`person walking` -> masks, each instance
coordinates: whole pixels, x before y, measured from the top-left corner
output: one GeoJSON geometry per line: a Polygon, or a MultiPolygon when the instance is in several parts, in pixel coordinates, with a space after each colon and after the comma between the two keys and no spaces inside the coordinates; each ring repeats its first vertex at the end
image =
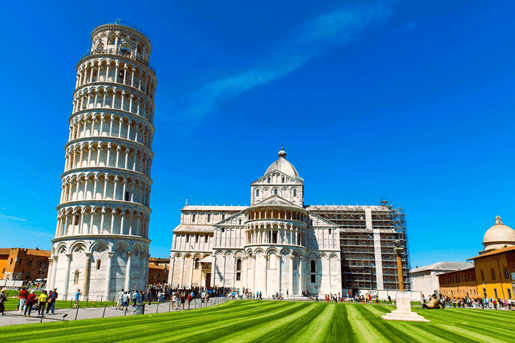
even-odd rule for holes
{"type": "Polygon", "coordinates": [[[125,291],[123,295],[122,302],[122,310],[123,310],[128,308],[129,300],[129,296],[128,291],[125,291]]]}
{"type": "Polygon", "coordinates": [[[122,307],[123,297],[124,293],[124,289],[120,289],[122,290],[118,293],[117,304],[117,305],[116,309],[120,309],[121,311],[122,307]]]}
{"type": "Polygon", "coordinates": [[[43,291],[39,297],[38,308],[38,315],[44,315],[44,314],[46,303],[48,299],[48,295],[46,291],[44,289],[43,291]]]}
{"type": "Polygon", "coordinates": [[[152,293],[150,289],[149,288],[147,295],[148,301],[148,305],[151,305],[152,297],[152,293]]]}
{"type": "Polygon", "coordinates": [[[58,297],[57,288],[54,288],[54,289],[49,295],[48,303],[46,313],[48,314],[49,310],[53,316],[54,312],[55,307],[55,303],[58,297]]]}
{"type": "Polygon", "coordinates": [[[138,301],[139,295],[138,290],[136,290],[135,293],[134,292],[132,299],[133,297],[132,301],[133,299],[133,307],[136,307],[136,305],[138,301]]]}
{"type": "Polygon", "coordinates": [[[28,295],[28,293],[25,286],[23,286],[22,289],[19,294],[19,305],[18,313],[20,313],[24,311],[24,306],[25,306],[28,295]]]}
{"type": "Polygon", "coordinates": [[[7,315],[5,313],[5,302],[7,301],[6,290],[7,289],[3,288],[0,293],[0,312],[3,316],[7,315]]]}
{"type": "Polygon", "coordinates": [[[24,312],[24,317],[26,317],[28,311],[28,316],[30,317],[31,312],[36,300],[35,290],[32,290],[30,294],[27,297],[27,299],[24,312]]]}
{"type": "Polygon", "coordinates": [[[74,299],[74,303],[73,307],[74,309],[77,308],[77,307],[79,303],[79,299],[81,294],[82,294],[80,289],[76,289],[78,290],[75,293],[74,299]]]}
{"type": "Polygon", "coordinates": [[[187,295],[188,309],[190,309],[190,306],[192,298],[191,293],[190,293],[187,295]]]}

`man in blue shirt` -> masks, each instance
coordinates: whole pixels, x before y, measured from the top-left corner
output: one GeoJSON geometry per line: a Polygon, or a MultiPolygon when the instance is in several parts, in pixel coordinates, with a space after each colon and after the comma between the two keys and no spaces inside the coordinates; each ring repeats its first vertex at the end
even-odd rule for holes
{"type": "Polygon", "coordinates": [[[79,296],[83,293],[81,293],[80,289],[76,289],[78,290],[76,291],[74,300],[75,300],[73,308],[76,308],[78,306],[79,300],[79,296]]]}

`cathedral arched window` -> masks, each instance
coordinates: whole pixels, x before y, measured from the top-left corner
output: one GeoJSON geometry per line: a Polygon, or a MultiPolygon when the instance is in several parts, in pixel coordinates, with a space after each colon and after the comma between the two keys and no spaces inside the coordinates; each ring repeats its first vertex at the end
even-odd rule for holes
{"type": "Polygon", "coordinates": [[[96,264],[96,268],[98,271],[101,267],[101,261],[102,260],[98,259],[96,264]]]}
{"type": "Polygon", "coordinates": [[[268,183],[272,182],[271,181],[270,177],[268,177],[268,183]]]}
{"type": "Polygon", "coordinates": [[[294,190],[293,194],[294,192],[293,196],[296,197],[297,195],[297,191],[295,188],[294,190]]]}
{"type": "Polygon", "coordinates": [[[195,222],[196,216],[196,214],[192,214],[192,222],[195,222]]]}
{"type": "Polygon", "coordinates": [[[200,264],[199,262],[199,258],[197,258],[195,259],[195,263],[194,267],[195,269],[199,269],[200,264]]]}
{"type": "Polygon", "coordinates": [[[207,222],[210,222],[211,216],[211,214],[208,214],[207,217],[207,222]]]}
{"type": "Polygon", "coordinates": [[[259,197],[259,190],[256,190],[256,197],[259,197]]]}
{"type": "Polygon", "coordinates": [[[285,183],[285,177],[282,177],[282,183],[285,183]]]}
{"type": "Polygon", "coordinates": [[[274,190],[274,195],[277,195],[278,193],[277,189],[274,190]]]}

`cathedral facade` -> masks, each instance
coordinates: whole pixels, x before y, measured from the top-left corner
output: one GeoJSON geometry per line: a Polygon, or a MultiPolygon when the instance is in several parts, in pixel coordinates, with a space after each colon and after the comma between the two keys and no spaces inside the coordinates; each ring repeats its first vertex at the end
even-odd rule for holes
{"type": "MultiPolygon", "coordinates": [[[[227,287],[261,292],[265,295],[271,295],[277,292],[290,295],[299,295],[306,291],[312,294],[325,294],[351,291],[355,294],[365,291],[390,290],[398,289],[395,260],[395,242],[405,246],[404,263],[405,280],[408,280],[409,259],[403,213],[385,202],[378,206],[304,206],[304,182],[293,165],[286,158],[286,152],[281,148],[278,159],[270,165],[262,177],[251,183],[251,206],[198,206],[186,205],[181,212],[181,222],[173,231],[173,236],[168,283],[174,287],[227,287]]],[[[410,289],[407,282],[405,288],[410,289]]]]}

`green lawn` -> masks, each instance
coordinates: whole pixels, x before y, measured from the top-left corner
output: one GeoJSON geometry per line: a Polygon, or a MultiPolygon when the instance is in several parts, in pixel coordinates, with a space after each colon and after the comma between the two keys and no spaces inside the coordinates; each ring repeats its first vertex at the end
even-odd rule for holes
{"type": "Polygon", "coordinates": [[[418,308],[414,310],[432,322],[423,323],[384,321],[379,316],[392,310],[391,306],[260,301],[230,301],[225,304],[199,310],[159,314],[149,314],[137,316],[12,326],[0,328],[0,337],[7,342],[25,341],[30,337],[37,337],[38,342],[84,341],[91,342],[139,341],[150,342],[180,341],[188,342],[364,342],[513,342],[515,335],[515,313],[506,311],[492,311],[465,309],[425,310],[418,308]]]}
{"type": "MultiPolygon", "coordinates": [[[[98,302],[100,301],[90,302],[80,301],[79,303],[80,307],[103,307],[104,305],[111,306],[116,305],[116,302],[98,302]]],[[[11,311],[15,310],[18,304],[19,298],[9,298],[5,305],[5,311],[11,311]]],[[[72,308],[74,302],[67,300],[57,300],[56,305],[55,303],[55,308],[59,309],[60,308],[72,308]]]]}

